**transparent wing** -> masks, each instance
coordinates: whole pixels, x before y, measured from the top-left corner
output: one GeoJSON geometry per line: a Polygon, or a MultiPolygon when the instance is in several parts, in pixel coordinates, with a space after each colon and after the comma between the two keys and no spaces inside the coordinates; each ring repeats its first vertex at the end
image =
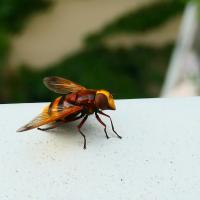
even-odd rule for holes
{"type": "Polygon", "coordinates": [[[17,132],[21,132],[35,128],[36,128],[43,125],[50,123],[67,116],[71,114],[76,113],[82,110],[82,108],[78,106],[74,106],[66,107],[61,110],[61,107],[59,107],[59,110],[51,110],[51,113],[48,112],[49,105],[43,111],[43,112],[36,117],[31,121],[30,122],[19,129],[18,128],[17,132]]]}
{"type": "Polygon", "coordinates": [[[50,90],[55,92],[56,93],[63,94],[67,94],[72,92],[76,92],[82,90],[86,90],[86,88],[69,80],[59,77],[55,76],[54,76],[50,77],[47,77],[43,79],[44,85],[50,90]]]}

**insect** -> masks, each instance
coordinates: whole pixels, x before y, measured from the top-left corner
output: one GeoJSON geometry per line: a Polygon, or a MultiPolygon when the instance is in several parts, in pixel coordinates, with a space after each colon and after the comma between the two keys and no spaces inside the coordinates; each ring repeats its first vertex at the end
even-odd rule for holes
{"type": "Polygon", "coordinates": [[[104,126],[104,130],[107,140],[109,137],[106,129],[106,125],[99,116],[100,115],[106,116],[110,119],[111,125],[113,131],[117,136],[117,137],[121,139],[121,136],[115,131],[111,117],[103,112],[102,110],[114,110],[116,109],[113,97],[111,93],[107,91],[102,89],[100,90],[88,89],[84,87],[69,80],[55,76],[51,77],[47,77],[43,79],[44,84],[48,89],[57,93],[58,93],[63,95],[57,98],[43,109],[43,111],[31,121],[27,124],[17,130],[17,132],[21,132],[36,128],[40,130],[44,131],[55,128],[63,124],[80,119],[82,119],[77,128],[79,132],[82,136],[84,140],[84,144],[83,148],[86,149],[86,138],[84,134],[81,130],[81,128],[86,121],[89,115],[95,114],[96,118],[100,124],[104,126]],[[54,124],[46,128],[40,128],[40,126],[55,122],[54,124]]]}

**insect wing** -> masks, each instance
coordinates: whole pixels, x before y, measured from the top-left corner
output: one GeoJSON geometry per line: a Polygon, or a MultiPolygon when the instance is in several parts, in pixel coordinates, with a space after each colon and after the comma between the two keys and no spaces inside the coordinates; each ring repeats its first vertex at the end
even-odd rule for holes
{"type": "Polygon", "coordinates": [[[36,128],[43,125],[50,123],[67,116],[74,113],[81,111],[82,109],[81,107],[77,106],[65,107],[61,112],[61,107],[59,112],[56,110],[52,110],[50,114],[49,114],[48,110],[49,106],[47,106],[41,114],[40,114],[27,124],[19,129],[18,128],[17,132],[21,132],[35,128],[36,128]]]}
{"type": "Polygon", "coordinates": [[[50,77],[47,77],[43,79],[44,85],[50,90],[55,92],[56,93],[63,94],[67,94],[73,92],[77,92],[81,90],[86,90],[86,88],[69,80],[59,77],[55,76],[54,76],[50,77]]]}

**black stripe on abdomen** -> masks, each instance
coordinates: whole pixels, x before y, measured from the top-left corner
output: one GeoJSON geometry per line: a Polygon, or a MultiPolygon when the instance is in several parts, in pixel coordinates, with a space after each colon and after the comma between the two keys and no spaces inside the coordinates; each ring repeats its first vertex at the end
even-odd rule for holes
{"type": "Polygon", "coordinates": [[[63,110],[63,104],[65,100],[66,96],[67,95],[63,95],[60,99],[58,105],[57,106],[57,110],[58,112],[63,110]],[[60,108],[60,109],[59,110],[59,108],[60,108]]]}
{"type": "Polygon", "coordinates": [[[48,110],[48,114],[50,115],[51,113],[51,109],[53,105],[55,100],[54,101],[50,103],[48,110]]]}

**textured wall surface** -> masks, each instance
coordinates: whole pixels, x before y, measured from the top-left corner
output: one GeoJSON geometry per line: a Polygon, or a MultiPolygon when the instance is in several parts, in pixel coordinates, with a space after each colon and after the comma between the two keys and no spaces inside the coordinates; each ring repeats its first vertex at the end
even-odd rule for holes
{"type": "Polygon", "coordinates": [[[47,200],[83,200],[94,199],[92,200],[105,199],[115,200],[124,199],[144,199],[148,200],[151,199],[198,199],[200,195],[200,175],[199,171],[200,161],[200,119],[199,114],[200,98],[149,99],[143,100],[117,100],[117,110],[114,112],[106,112],[112,116],[115,127],[118,132],[124,138],[121,140],[115,137],[110,128],[110,124],[108,120],[102,117],[108,126],[108,132],[111,137],[108,141],[105,137],[103,129],[93,116],[90,117],[83,129],[87,137],[87,149],[83,151],[82,144],[82,138],[77,132],[76,127],[77,123],[72,123],[48,132],[42,132],[38,130],[32,130],[28,132],[18,133],[16,131],[19,127],[27,122],[37,114],[44,104],[20,104],[0,105],[1,114],[0,119],[0,198],[10,200],[16,199],[25,200],[30,199],[47,200]]]}

